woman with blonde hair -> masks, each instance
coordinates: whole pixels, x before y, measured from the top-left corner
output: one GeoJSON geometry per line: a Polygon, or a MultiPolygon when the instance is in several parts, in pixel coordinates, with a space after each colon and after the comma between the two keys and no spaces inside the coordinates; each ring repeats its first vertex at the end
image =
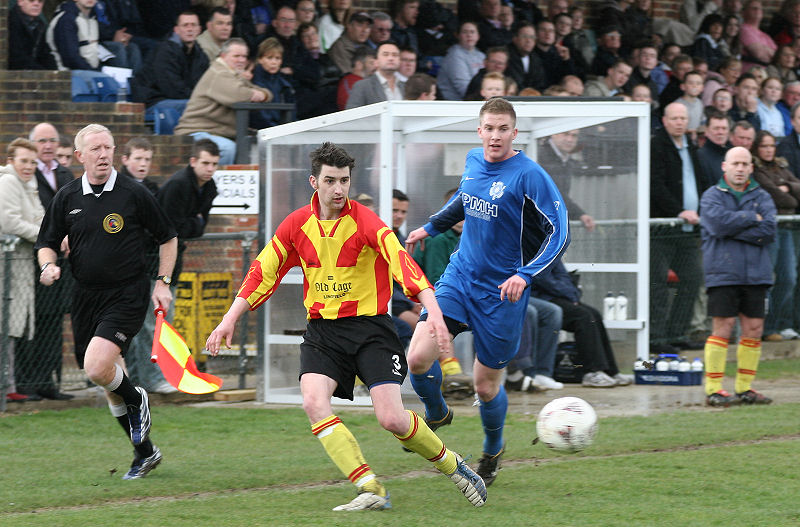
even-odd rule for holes
{"type": "Polygon", "coordinates": [[[37,166],[37,149],[35,144],[25,138],[18,138],[10,143],[7,150],[8,165],[0,167],[0,233],[20,238],[11,252],[10,278],[5,276],[6,269],[5,262],[0,262],[0,298],[9,298],[8,311],[9,315],[7,359],[10,367],[7,400],[13,402],[22,402],[32,397],[16,393],[14,374],[14,350],[16,342],[24,338],[33,339],[35,328],[35,268],[33,246],[37,238],[44,211],[38,196],[38,187],[35,173],[37,166]],[[9,290],[4,291],[5,283],[10,283],[9,290]]]}

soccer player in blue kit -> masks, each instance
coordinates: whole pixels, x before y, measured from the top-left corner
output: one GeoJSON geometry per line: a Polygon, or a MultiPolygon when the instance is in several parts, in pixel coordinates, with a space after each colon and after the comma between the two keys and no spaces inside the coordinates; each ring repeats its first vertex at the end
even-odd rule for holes
{"type": "MultiPolygon", "coordinates": [[[[515,110],[509,102],[500,98],[491,98],[480,109],[478,133],[484,146],[469,151],[458,191],[428,223],[409,234],[406,245],[410,252],[419,240],[445,232],[458,221],[465,220],[459,248],[453,255],[444,273],[435,286],[435,294],[452,337],[463,331],[473,330],[476,355],[473,371],[475,389],[480,401],[480,412],[485,435],[482,457],[477,471],[487,486],[495,479],[504,448],[503,431],[508,401],[502,382],[504,368],[517,352],[528,300],[530,280],[559,258],[569,243],[568,219],[563,200],[555,184],[542,168],[523,153],[512,148],[512,142],[517,135],[515,110]]],[[[451,423],[454,415],[441,394],[442,373],[437,359],[439,351],[426,322],[427,315],[424,310],[412,338],[407,358],[413,387],[426,407],[425,420],[432,430],[451,423]]]]}

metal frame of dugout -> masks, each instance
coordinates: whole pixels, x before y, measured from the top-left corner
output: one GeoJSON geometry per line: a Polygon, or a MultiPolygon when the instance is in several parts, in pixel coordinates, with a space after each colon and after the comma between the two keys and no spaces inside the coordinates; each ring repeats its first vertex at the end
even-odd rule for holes
{"type": "MultiPolygon", "coordinates": [[[[458,185],[466,151],[481,144],[476,132],[481,102],[429,101],[393,101],[379,103],[264,129],[257,132],[262,204],[262,246],[289,212],[307,203],[312,193],[308,180],[310,163],[307,154],[326,140],[345,146],[356,161],[350,192],[351,198],[362,192],[374,195],[379,215],[390,225],[393,187],[408,192],[411,202],[406,232],[420,225],[441,206],[444,190],[458,185]]],[[[584,291],[591,290],[591,305],[602,306],[602,298],[591,284],[607,274],[628,285],[631,319],[607,322],[608,329],[635,331],[636,356],[646,357],[648,347],[649,217],[650,107],[645,103],[608,101],[574,98],[537,98],[536,102],[514,101],[519,133],[513,144],[535,160],[543,137],[575,129],[586,130],[588,147],[604,142],[612,128],[629,139],[614,156],[624,165],[608,180],[590,176],[570,193],[592,192],[585,197],[609,210],[596,217],[608,224],[623,223],[629,225],[629,237],[619,243],[619,250],[597,257],[605,242],[588,253],[582,252],[583,227],[572,226],[573,241],[564,258],[567,267],[582,272],[584,291]],[[622,208],[628,216],[621,218],[613,212],[622,208]]],[[[299,343],[306,320],[302,302],[303,274],[295,267],[284,278],[274,296],[258,311],[264,363],[257,396],[263,402],[301,404],[298,379],[299,343]]],[[[356,397],[354,402],[334,398],[336,404],[371,405],[370,397],[356,397]]]]}

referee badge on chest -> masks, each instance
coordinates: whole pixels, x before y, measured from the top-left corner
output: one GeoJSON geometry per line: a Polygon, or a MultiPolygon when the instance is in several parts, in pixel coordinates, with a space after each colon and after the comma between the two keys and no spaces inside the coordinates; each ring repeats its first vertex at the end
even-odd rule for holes
{"type": "Polygon", "coordinates": [[[111,234],[115,234],[122,230],[124,225],[124,221],[121,215],[116,213],[111,213],[104,218],[103,223],[103,227],[105,231],[111,234]]]}

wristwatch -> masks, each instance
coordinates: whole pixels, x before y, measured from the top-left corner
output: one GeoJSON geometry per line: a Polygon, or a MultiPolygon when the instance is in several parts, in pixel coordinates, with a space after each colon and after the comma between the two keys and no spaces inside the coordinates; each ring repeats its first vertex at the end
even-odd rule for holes
{"type": "Polygon", "coordinates": [[[161,276],[157,276],[157,280],[159,280],[163,281],[166,285],[170,285],[172,282],[172,280],[170,276],[164,275],[159,275],[161,276]]]}
{"type": "Polygon", "coordinates": [[[50,265],[55,263],[53,262],[45,262],[40,268],[40,272],[44,272],[44,270],[50,265]]]}

